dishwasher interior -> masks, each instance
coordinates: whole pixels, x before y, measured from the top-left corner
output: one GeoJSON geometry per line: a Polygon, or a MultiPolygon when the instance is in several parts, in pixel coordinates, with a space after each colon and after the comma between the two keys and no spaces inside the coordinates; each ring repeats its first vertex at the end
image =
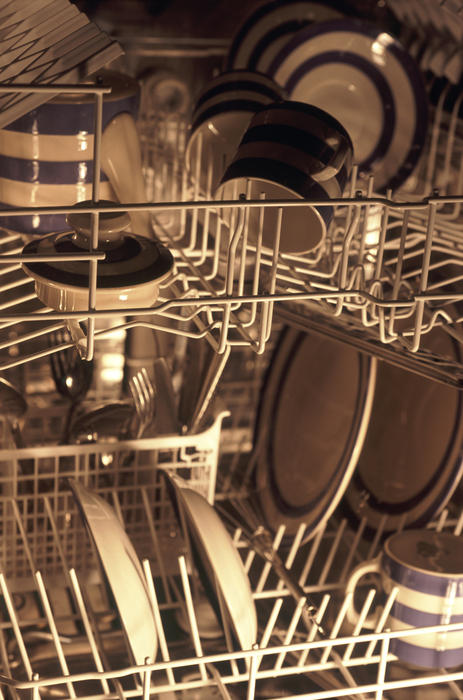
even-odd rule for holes
{"type": "MultiPolygon", "coordinates": [[[[400,660],[399,643],[434,634],[444,654],[448,635],[463,634],[463,606],[456,616],[442,612],[438,623],[421,622],[393,628],[390,617],[400,587],[379,587],[377,577],[367,578],[356,594],[348,582],[355,567],[380,558],[385,538],[415,527],[426,533],[460,536],[463,528],[461,465],[463,246],[461,237],[463,190],[463,134],[460,87],[437,73],[435,56],[446,47],[446,60],[461,60],[456,36],[463,31],[463,7],[455,0],[424,3],[436,40],[432,45],[418,2],[401,3],[376,4],[420,66],[428,100],[428,125],[418,163],[400,188],[377,192],[374,179],[354,166],[343,194],[330,199],[335,211],[322,245],[309,252],[284,251],[277,231],[273,247],[262,245],[263,221],[274,211],[301,208],[301,202],[257,200],[249,189],[218,205],[211,188],[213,166],[200,138],[195,145],[195,168],[184,167],[194,98],[223,68],[231,38],[154,36],[128,27],[115,35],[125,53],[110,66],[141,79],[138,126],[145,190],[143,198],[123,203],[129,214],[148,212],[154,233],[173,256],[173,272],[161,285],[155,306],[88,307],[71,311],[46,307],[38,297],[35,282],[22,271],[24,240],[7,226],[0,228],[0,367],[3,378],[19,389],[25,404],[5,411],[1,422],[0,575],[0,697],[159,698],[387,698],[391,700],[463,698],[463,661],[431,668],[400,660]],[[86,509],[74,495],[77,482],[111,506],[111,516],[94,500],[94,521],[105,521],[122,548],[128,563],[111,568],[121,587],[116,591],[107,569],[113,547],[98,548],[86,509]],[[157,643],[134,655],[144,620],[134,618],[133,639],[126,625],[132,603],[129,569],[132,564],[146,590],[157,643]],[[316,426],[321,406],[334,420],[308,443],[324,463],[345,444],[341,469],[324,476],[313,455],[291,444],[311,420],[316,426]],[[272,448],[283,465],[274,477],[293,505],[292,510],[269,497],[265,471],[272,448]],[[232,546],[250,585],[250,599],[244,603],[239,592],[240,569],[230,552],[227,565],[219,557],[232,546]],[[217,514],[204,510],[204,537],[190,517],[197,493],[217,514]],[[154,409],[145,388],[155,385],[154,418],[138,431],[144,404],[154,409]],[[298,488],[313,489],[317,486],[319,503],[305,511],[298,488]],[[452,16],[456,34],[435,28],[433,12],[452,16]],[[394,445],[385,425],[393,418],[402,428],[405,444],[394,445]],[[58,357],[75,369],[72,380],[58,390],[57,374],[67,375],[58,357]],[[386,491],[393,505],[387,511],[375,502],[375,489],[386,491]],[[249,230],[260,216],[261,238],[253,241],[249,230]],[[274,447],[272,425],[285,433],[274,447]],[[438,456],[432,436],[444,434],[438,456]],[[206,538],[217,528],[209,556],[206,538]],[[298,465],[308,460],[308,478],[298,465]],[[140,370],[147,370],[140,393],[140,370]]],[[[85,207],[92,216],[121,211],[121,206],[97,197],[85,207]]],[[[72,211],[59,201],[36,214],[72,211]]],[[[89,296],[97,292],[93,276],[89,296]]]]}

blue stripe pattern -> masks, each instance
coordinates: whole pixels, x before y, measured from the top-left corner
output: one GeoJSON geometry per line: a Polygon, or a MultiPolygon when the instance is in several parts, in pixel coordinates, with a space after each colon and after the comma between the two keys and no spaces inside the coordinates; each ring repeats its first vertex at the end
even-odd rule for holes
{"type": "MultiPolygon", "coordinates": [[[[393,638],[390,645],[390,651],[403,661],[419,666],[429,668],[451,668],[459,665],[463,663],[463,648],[456,648],[439,651],[435,649],[423,647],[416,645],[406,641],[402,638],[401,639],[393,638]]],[[[450,634],[461,634],[461,632],[454,632],[450,634]]]]}
{"type": "MultiPolygon", "coordinates": [[[[41,185],[58,183],[62,185],[91,183],[93,179],[93,160],[69,161],[51,161],[17,158],[0,154],[0,177],[22,182],[35,183],[41,185]]],[[[107,181],[108,179],[105,173],[101,170],[100,181],[107,181]]]]}
{"type": "Polygon", "coordinates": [[[403,623],[416,627],[422,627],[453,623],[463,623],[463,614],[447,616],[442,613],[431,613],[415,609],[405,605],[399,602],[395,602],[391,611],[391,616],[403,623]]]}
{"type": "Polygon", "coordinates": [[[365,160],[359,164],[363,169],[367,170],[385,155],[390,145],[396,124],[396,113],[393,95],[387,82],[380,71],[369,61],[358,55],[351,52],[338,50],[325,52],[306,60],[292,73],[285,86],[290,96],[301,79],[317,67],[330,63],[338,63],[351,65],[358,69],[368,77],[380,96],[383,109],[383,122],[381,134],[374,148],[365,160]]]}
{"type": "Polygon", "coordinates": [[[407,567],[403,565],[383,552],[383,568],[387,576],[407,588],[429,595],[441,597],[446,597],[451,586],[455,586],[455,593],[456,597],[463,597],[463,581],[461,575],[452,577],[452,575],[440,576],[436,573],[431,574],[407,567]]]}
{"type": "Polygon", "coordinates": [[[61,214],[47,215],[8,216],[8,215],[3,216],[2,210],[7,210],[12,207],[8,204],[0,203],[0,227],[13,231],[33,235],[41,235],[48,234],[52,232],[62,232],[70,230],[70,228],[66,221],[66,216],[61,214]]]}
{"type": "MultiPolygon", "coordinates": [[[[267,180],[281,185],[298,194],[305,199],[315,199],[324,200],[328,199],[326,192],[321,185],[312,180],[303,172],[280,161],[274,160],[270,158],[242,158],[233,162],[227,169],[222,182],[224,183],[230,180],[243,177],[267,180]]],[[[333,208],[329,206],[318,207],[317,210],[327,226],[333,217],[333,208]]]]}
{"type": "Polygon", "coordinates": [[[208,100],[221,95],[226,99],[229,92],[254,92],[267,98],[271,101],[277,101],[282,98],[282,91],[277,84],[271,85],[273,81],[269,78],[266,83],[250,80],[232,80],[228,78],[221,83],[207,89],[201,94],[196,103],[195,110],[195,114],[197,114],[201,106],[208,100]]]}
{"type": "MultiPolygon", "coordinates": [[[[62,103],[56,104],[51,101],[30,112],[4,127],[6,130],[26,133],[60,135],[73,135],[81,132],[94,133],[94,102],[62,103]]],[[[103,130],[113,117],[123,112],[128,112],[136,115],[138,104],[138,96],[134,95],[117,100],[104,100],[103,105],[103,130]]]]}

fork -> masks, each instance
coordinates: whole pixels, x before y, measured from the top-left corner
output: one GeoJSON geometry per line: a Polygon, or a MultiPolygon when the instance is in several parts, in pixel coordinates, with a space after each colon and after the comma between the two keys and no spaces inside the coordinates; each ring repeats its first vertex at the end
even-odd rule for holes
{"type": "Polygon", "coordinates": [[[138,424],[136,434],[137,439],[141,438],[148,427],[154,418],[156,390],[146,368],[142,368],[134,375],[129,379],[129,387],[134,403],[138,420],[138,424]]]}

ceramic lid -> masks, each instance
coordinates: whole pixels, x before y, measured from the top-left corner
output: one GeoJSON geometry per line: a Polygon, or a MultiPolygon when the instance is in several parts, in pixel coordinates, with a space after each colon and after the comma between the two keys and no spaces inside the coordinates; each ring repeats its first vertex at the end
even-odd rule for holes
{"type": "MultiPolygon", "coordinates": [[[[98,263],[97,285],[99,289],[109,289],[132,288],[161,279],[173,268],[173,256],[160,242],[124,231],[131,224],[127,213],[100,213],[99,222],[99,250],[106,252],[106,258],[98,263]]],[[[68,216],[68,223],[77,230],[50,235],[35,239],[24,246],[23,253],[29,255],[80,254],[89,249],[88,238],[91,228],[91,214],[74,212],[68,216]]],[[[49,262],[24,262],[23,267],[26,273],[56,283],[79,288],[89,288],[89,262],[57,259],[49,262]]]]}
{"type": "MultiPolygon", "coordinates": [[[[112,70],[102,69],[86,80],[82,81],[82,85],[101,85],[111,87],[111,93],[104,96],[105,101],[113,101],[137,95],[139,90],[139,84],[137,80],[128,75],[112,70]]],[[[65,103],[74,102],[78,103],[89,102],[94,102],[94,94],[84,94],[75,92],[57,95],[49,102],[56,103],[65,103]]]]}

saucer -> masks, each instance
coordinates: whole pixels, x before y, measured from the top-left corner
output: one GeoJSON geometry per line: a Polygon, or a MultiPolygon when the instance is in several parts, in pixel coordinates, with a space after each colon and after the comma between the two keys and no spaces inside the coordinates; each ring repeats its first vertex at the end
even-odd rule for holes
{"type": "Polygon", "coordinates": [[[344,15],[327,2],[310,2],[273,0],[260,6],[253,11],[239,28],[235,35],[230,48],[227,64],[227,68],[246,68],[267,72],[274,58],[293,35],[302,28],[316,22],[321,22],[341,17],[344,15]]]}
{"type": "Polygon", "coordinates": [[[349,133],[354,145],[354,160],[363,172],[375,174],[375,190],[397,189],[410,175],[417,163],[423,149],[427,128],[427,98],[420,72],[415,62],[392,35],[379,31],[376,26],[361,21],[342,19],[310,26],[300,31],[287,43],[274,60],[269,70],[272,77],[286,89],[290,99],[306,102],[325,110],[337,118],[349,133]]]}

